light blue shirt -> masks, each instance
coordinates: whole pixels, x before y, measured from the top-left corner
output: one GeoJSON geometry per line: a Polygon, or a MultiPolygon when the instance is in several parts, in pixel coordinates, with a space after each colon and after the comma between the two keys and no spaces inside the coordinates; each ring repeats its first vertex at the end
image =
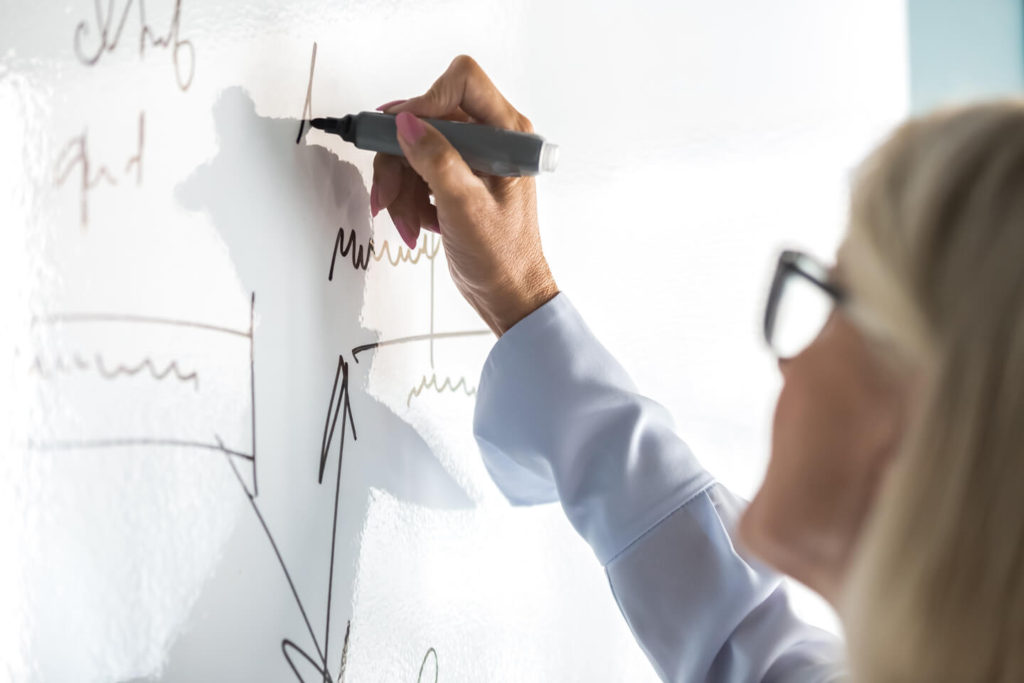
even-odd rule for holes
{"type": "Polygon", "coordinates": [[[592,548],[605,569],[615,599],[630,628],[661,678],[666,681],[844,681],[843,646],[834,636],[798,620],[791,610],[780,576],[737,548],[732,537],[744,503],[710,477],[675,430],[670,416],[662,406],[638,393],[626,372],[592,334],[565,294],[560,294],[505,332],[488,355],[479,383],[474,430],[486,467],[510,502],[525,505],[560,501],[569,520],[592,548]]]}

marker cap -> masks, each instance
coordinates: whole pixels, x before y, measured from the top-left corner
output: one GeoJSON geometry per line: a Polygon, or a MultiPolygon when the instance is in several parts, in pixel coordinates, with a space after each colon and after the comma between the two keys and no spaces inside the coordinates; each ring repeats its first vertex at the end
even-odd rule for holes
{"type": "Polygon", "coordinates": [[[559,156],[559,149],[557,144],[544,142],[541,148],[539,162],[539,172],[551,172],[555,170],[558,164],[559,156]]]}

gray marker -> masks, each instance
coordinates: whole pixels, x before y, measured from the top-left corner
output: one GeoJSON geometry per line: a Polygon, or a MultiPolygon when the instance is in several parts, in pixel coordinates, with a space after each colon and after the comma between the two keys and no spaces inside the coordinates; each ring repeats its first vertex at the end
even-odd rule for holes
{"type": "MultiPolygon", "coordinates": [[[[500,176],[531,176],[555,170],[558,159],[558,147],[538,135],[502,129],[490,125],[423,118],[441,132],[459,153],[470,167],[483,173],[500,176]]],[[[395,115],[365,111],[355,115],[347,115],[341,118],[315,118],[310,123],[312,127],[338,135],[361,149],[399,156],[404,156],[396,137],[395,115]]]]}

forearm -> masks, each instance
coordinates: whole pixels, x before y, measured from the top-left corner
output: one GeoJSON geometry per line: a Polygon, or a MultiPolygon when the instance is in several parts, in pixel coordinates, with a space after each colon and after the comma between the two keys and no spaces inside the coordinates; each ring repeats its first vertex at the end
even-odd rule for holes
{"type": "Polygon", "coordinates": [[[482,372],[474,427],[486,466],[510,502],[521,504],[560,501],[572,523],[601,560],[620,608],[642,647],[664,680],[758,680],[784,674],[800,680],[829,680],[840,668],[841,651],[834,638],[797,620],[789,609],[779,576],[739,552],[732,538],[743,503],[714,481],[675,432],[670,416],[661,405],[639,394],[625,371],[595,339],[564,294],[560,294],[513,327],[495,344],[482,372]]]}

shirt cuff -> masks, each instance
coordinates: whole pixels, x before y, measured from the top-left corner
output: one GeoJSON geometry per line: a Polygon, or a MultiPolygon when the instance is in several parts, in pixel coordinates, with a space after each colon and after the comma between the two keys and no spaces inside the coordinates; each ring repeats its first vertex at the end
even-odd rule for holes
{"type": "Polygon", "coordinates": [[[671,418],[662,406],[638,394],[630,377],[596,338],[563,292],[514,325],[496,342],[485,362],[478,388],[474,430],[485,465],[500,489],[513,504],[530,504],[560,500],[571,523],[590,544],[603,564],[710,484],[712,480],[674,430],[671,418]]]}

